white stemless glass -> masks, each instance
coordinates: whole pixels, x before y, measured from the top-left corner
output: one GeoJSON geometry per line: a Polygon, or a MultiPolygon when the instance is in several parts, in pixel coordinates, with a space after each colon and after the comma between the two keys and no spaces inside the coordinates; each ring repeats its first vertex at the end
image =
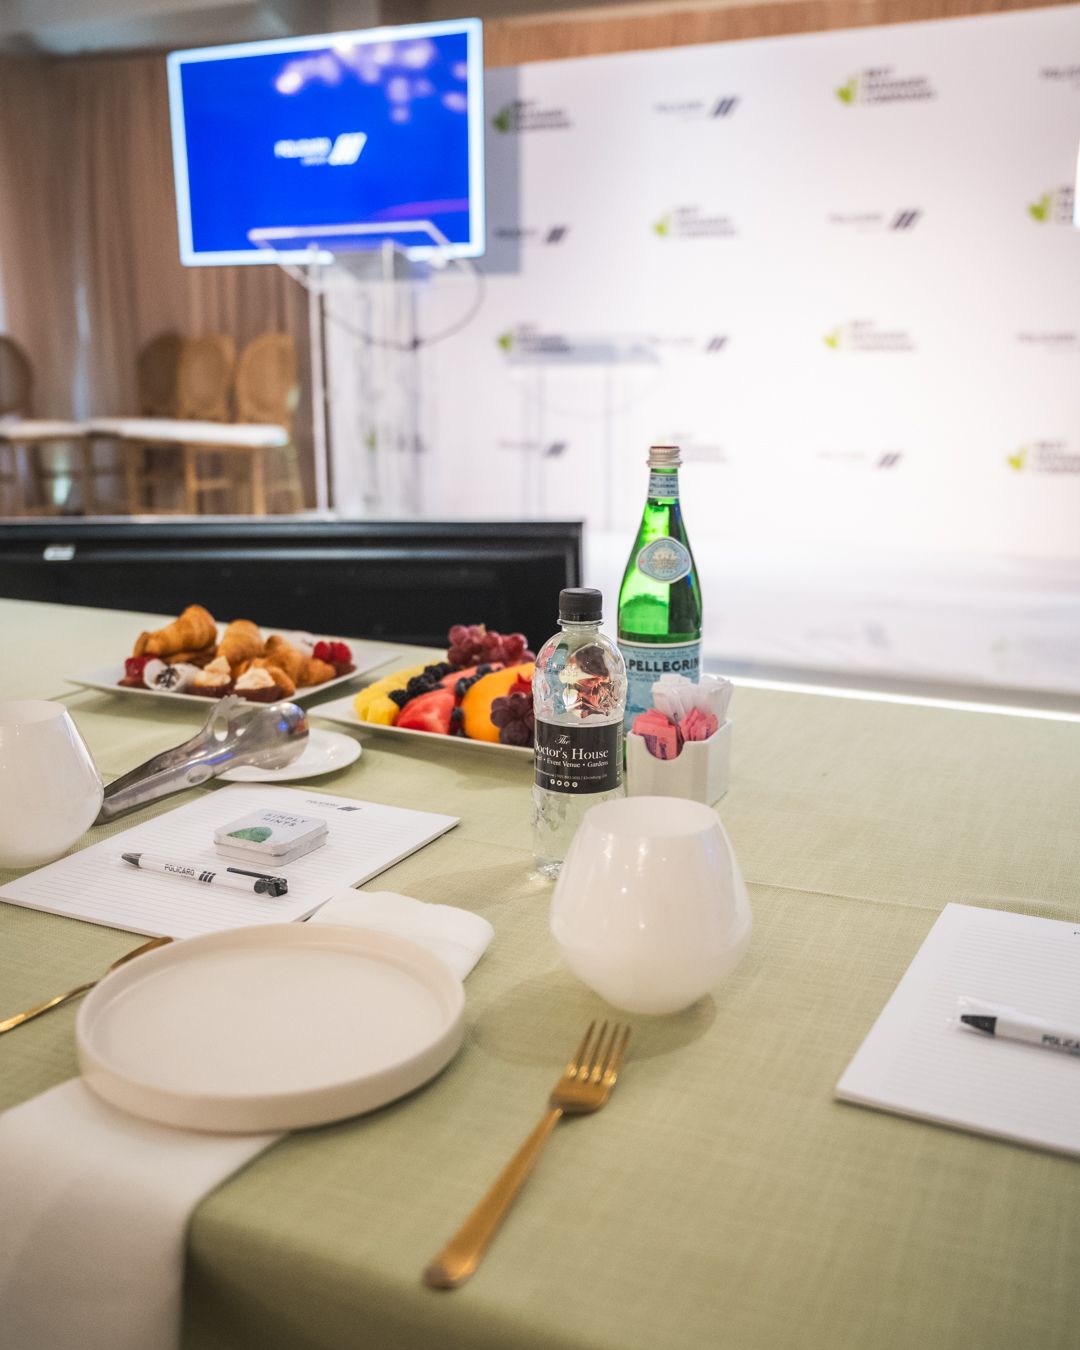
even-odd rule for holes
{"type": "Polygon", "coordinates": [[[58,703],[41,700],[0,701],[0,868],[27,868],[52,860],[64,853],[94,821],[102,805],[104,786],[89,751],[67,709],[58,703]]]}
{"type": "Polygon", "coordinates": [[[637,797],[600,804],[589,811],[574,839],[559,878],[551,905],[551,931],[568,966],[582,981],[617,1008],[636,1013],[668,1013],[682,1010],[711,990],[739,964],[753,929],[749,898],[729,840],[717,812],[703,804],[679,798],[637,797]]]}

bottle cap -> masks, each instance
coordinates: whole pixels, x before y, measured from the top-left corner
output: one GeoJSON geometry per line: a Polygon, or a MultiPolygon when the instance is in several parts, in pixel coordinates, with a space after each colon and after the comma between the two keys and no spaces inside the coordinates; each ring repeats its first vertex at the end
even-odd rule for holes
{"type": "Polygon", "coordinates": [[[596,588],[566,588],[560,591],[559,604],[559,622],[594,622],[602,619],[602,593],[596,588]]]}
{"type": "Polygon", "coordinates": [[[649,468],[670,467],[679,467],[681,463],[681,450],[677,445],[652,445],[649,451],[649,468]]]}

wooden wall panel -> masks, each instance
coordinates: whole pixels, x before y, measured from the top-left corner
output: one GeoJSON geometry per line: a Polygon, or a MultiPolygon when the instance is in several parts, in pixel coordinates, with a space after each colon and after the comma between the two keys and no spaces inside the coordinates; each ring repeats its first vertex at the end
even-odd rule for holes
{"type": "Polygon", "coordinates": [[[628,51],[984,14],[1070,3],[1074,0],[758,0],[732,0],[726,3],[615,6],[485,21],[485,60],[489,67],[628,51]]]}

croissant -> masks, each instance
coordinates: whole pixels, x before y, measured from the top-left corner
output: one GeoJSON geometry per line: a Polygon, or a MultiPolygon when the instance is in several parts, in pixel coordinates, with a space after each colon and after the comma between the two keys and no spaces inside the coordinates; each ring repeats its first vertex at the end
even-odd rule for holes
{"type": "Polygon", "coordinates": [[[264,656],[244,661],[233,673],[236,678],[252,669],[265,669],[271,676],[276,684],[281,690],[283,697],[291,697],[296,691],[296,684],[286,670],[268,657],[264,656]]]}
{"type": "Polygon", "coordinates": [[[265,656],[287,672],[297,685],[305,686],[317,685],[335,677],[337,672],[332,665],[308,655],[279,635],[273,635],[266,641],[265,656]]]}
{"type": "Polygon", "coordinates": [[[162,658],[167,665],[187,664],[205,668],[217,655],[217,648],[216,643],[211,643],[204,647],[194,650],[181,650],[162,658]]]}
{"type": "Polygon", "coordinates": [[[244,662],[263,655],[264,643],[260,629],[251,621],[240,619],[232,622],[226,627],[218,649],[218,655],[225,657],[231,667],[235,667],[244,662]]]}
{"type": "Polygon", "coordinates": [[[318,685],[336,677],[337,671],[333,665],[312,656],[305,658],[305,663],[302,669],[300,683],[304,685],[318,685]]]}
{"type": "Polygon", "coordinates": [[[193,605],[186,608],[178,618],[165,627],[149,635],[141,653],[165,658],[179,651],[199,651],[217,642],[216,624],[212,615],[201,606],[193,605]]]}
{"type": "Polygon", "coordinates": [[[305,654],[282,636],[275,634],[266,639],[265,657],[287,672],[295,682],[302,683],[299,678],[305,662],[305,654]]]}

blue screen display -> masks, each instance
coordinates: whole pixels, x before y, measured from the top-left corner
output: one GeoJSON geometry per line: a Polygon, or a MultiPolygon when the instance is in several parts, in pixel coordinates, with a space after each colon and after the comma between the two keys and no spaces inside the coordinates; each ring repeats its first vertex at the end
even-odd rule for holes
{"type": "Polygon", "coordinates": [[[370,246],[388,237],[418,256],[434,252],[474,257],[484,250],[482,63],[479,20],[458,21],[171,53],[168,68],[181,258],[187,265],[260,262],[307,257],[312,242],[331,252],[370,246]],[[431,221],[448,243],[403,225],[431,221]]]}

